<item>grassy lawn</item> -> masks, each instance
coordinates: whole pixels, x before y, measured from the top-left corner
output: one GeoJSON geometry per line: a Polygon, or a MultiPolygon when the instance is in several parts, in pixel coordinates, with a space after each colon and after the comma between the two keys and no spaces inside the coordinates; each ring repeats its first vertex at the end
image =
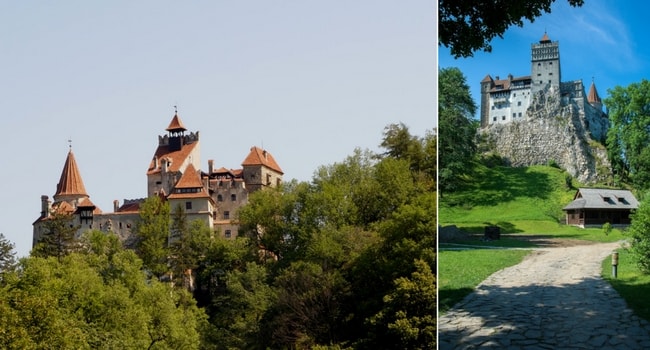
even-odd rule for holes
{"type": "Polygon", "coordinates": [[[508,250],[474,249],[475,250],[453,251],[440,251],[438,255],[438,262],[439,312],[444,313],[455,304],[460,301],[467,295],[472,292],[477,285],[491,274],[506,267],[519,263],[529,251],[521,250],[508,250]]]}
{"type": "MultiPolygon", "coordinates": [[[[615,229],[607,235],[602,228],[583,229],[562,224],[564,217],[562,208],[571,202],[580,184],[573,180],[568,184],[566,173],[559,169],[547,166],[534,166],[522,168],[496,167],[490,168],[479,165],[471,178],[457,192],[440,194],[438,213],[440,226],[456,225],[462,231],[474,234],[466,240],[452,242],[456,244],[492,247],[529,247],[533,244],[523,240],[521,236],[532,235],[558,239],[562,238],[602,242],[612,242],[626,239],[623,231],[615,229]],[[487,224],[501,227],[501,240],[486,243],[480,239],[487,224]]],[[[439,241],[440,251],[438,257],[439,309],[442,314],[470,293],[477,285],[491,274],[503,268],[519,263],[528,251],[516,250],[482,249],[459,251],[444,250],[459,246],[439,241]]],[[[621,249],[617,279],[611,278],[611,262],[609,258],[604,260],[602,274],[624,298],[637,315],[650,321],[650,276],[641,274],[629,253],[621,249]]]]}
{"type": "Polygon", "coordinates": [[[485,227],[487,223],[499,226],[501,229],[501,240],[509,239],[508,234],[531,234],[548,236],[554,238],[566,238],[583,240],[601,242],[615,242],[626,238],[623,231],[619,229],[614,229],[607,235],[602,228],[582,228],[560,224],[556,222],[548,221],[523,220],[521,221],[499,222],[463,222],[441,223],[441,225],[447,225],[454,224],[461,230],[469,233],[482,235],[485,227]]]}
{"type": "Polygon", "coordinates": [[[625,300],[630,308],[640,317],[650,321],[650,298],[647,297],[650,295],[650,275],[643,275],[639,270],[631,254],[624,249],[619,249],[619,261],[617,279],[613,278],[612,273],[611,258],[605,259],[602,264],[602,275],[625,300]]]}

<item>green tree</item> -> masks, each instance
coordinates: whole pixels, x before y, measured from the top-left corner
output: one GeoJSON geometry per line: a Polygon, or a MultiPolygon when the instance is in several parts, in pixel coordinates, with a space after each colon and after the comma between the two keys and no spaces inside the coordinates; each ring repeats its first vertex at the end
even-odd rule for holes
{"type": "Polygon", "coordinates": [[[66,213],[56,212],[50,217],[45,220],[43,234],[33,249],[31,254],[34,256],[45,257],[53,256],[60,260],[66,255],[78,249],[78,242],[76,238],[76,233],[80,226],[73,226],[74,218],[72,213],[66,213]]]}
{"type": "Polygon", "coordinates": [[[0,232],[0,282],[2,282],[2,277],[5,273],[13,271],[16,265],[16,260],[14,248],[14,244],[7,240],[4,235],[0,232]]]}
{"type": "Polygon", "coordinates": [[[263,317],[276,298],[274,290],[268,282],[268,272],[266,268],[253,262],[249,262],[242,268],[225,273],[224,285],[226,289],[214,298],[212,307],[214,311],[210,318],[213,329],[210,336],[212,343],[217,344],[217,349],[266,349],[266,345],[261,342],[261,332],[263,317]]]}
{"type": "Polygon", "coordinates": [[[7,349],[22,348],[93,349],[137,348],[174,349],[198,349],[200,344],[200,330],[205,322],[205,315],[196,305],[188,293],[181,290],[174,290],[155,280],[148,280],[141,269],[142,264],[133,251],[127,251],[116,245],[117,237],[102,238],[103,233],[95,231],[85,236],[83,253],[71,253],[59,259],[33,257],[22,259],[20,263],[20,273],[13,276],[0,292],[0,348],[7,349]]]}
{"type": "Polygon", "coordinates": [[[641,202],[638,209],[631,214],[631,224],[627,231],[631,238],[630,246],[630,250],[636,261],[641,271],[646,274],[650,274],[650,203],[647,196],[641,202]]]}
{"type": "Polygon", "coordinates": [[[371,318],[370,322],[387,336],[382,342],[383,346],[387,348],[426,349],[436,349],[436,317],[437,313],[435,276],[429,264],[423,260],[415,260],[415,271],[408,277],[399,277],[394,282],[395,287],[383,298],[384,308],[371,318]]]}
{"type": "Polygon", "coordinates": [[[142,260],[145,268],[155,276],[159,278],[169,271],[169,263],[168,259],[170,254],[169,244],[170,230],[170,208],[168,202],[164,202],[161,198],[154,196],[146,199],[140,206],[140,218],[134,228],[134,234],[136,237],[136,251],[138,255],[142,260]]]}
{"type": "MultiPolygon", "coordinates": [[[[497,36],[501,38],[506,30],[514,24],[522,28],[525,19],[531,22],[544,13],[550,13],[552,3],[556,0],[508,1],[443,0],[438,2],[439,16],[438,36],[439,44],[451,48],[451,54],[457,57],[471,57],[475,51],[480,50],[491,52],[490,42],[497,36]]],[[[584,0],[567,0],[571,6],[578,7],[583,5],[584,0]]]]}
{"type": "Polygon", "coordinates": [[[188,223],[184,210],[179,206],[175,207],[172,219],[171,238],[169,246],[170,256],[169,262],[174,282],[191,291],[195,289],[194,277],[195,271],[201,264],[207,253],[208,248],[211,243],[212,237],[212,231],[202,220],[195,220],[188,223]]]}
{"type": "Polygon", "coordinates": [[[632,180],[636,188],[641,190],[650,188],[650,149],[650,135],[647,131],[650,127],[650,81],[644,79],[639,83],[633,83],[626,87],[617,86],[608,91],[610,96],[604,100],[609,112],[610,127],[607,134],[607,146],[608,154],[615,176],[621,181],[632,180]]]}
{"type": "Polygon", "coordinates": [[[324,271],[318,264],[301,261],[293,263],[279,275],[275,282],[278,292],[278,300],[268,312],[270,318],[266,325],[269,329],[266,333],[266,342],[275,348],[286,348],[309,349],[318,344],[331,344],[337,342],[337,328],[340,323],[342,307],[341,303],[344,299],[344,294],[348,289],[347,283],[337,270],[324,271]]]}
{"type": "Polygon", "coordinates": [[[452,191],[458,188],[462,177],[470,173],[472,168],[472,163],[476,153],[476,146],[475,142],[476,128],[472,120],[477,108],[472,98],[464,74],[457,68],[440,68],[439,73],[439,132],[438,147],[439,155],[438,178],[441,191],[452,191]]]}

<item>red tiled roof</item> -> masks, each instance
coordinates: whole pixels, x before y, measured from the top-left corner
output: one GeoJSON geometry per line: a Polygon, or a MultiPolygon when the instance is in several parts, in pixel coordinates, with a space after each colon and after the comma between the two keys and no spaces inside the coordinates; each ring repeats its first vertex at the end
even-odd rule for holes
{"type": "Polygon", "coordinates": [[[89,198],[84,198],[78,202],[77,207],[78,208],[86,207],[87,208],[93,208],[93,214],[100,214],[102,213],[101,209],[94,204],[89,198]]]}
{"type": "Polygon", "coordinates": [[[120,213],[131,212],[139,212],[139,210],[140,202],[130,202],[132,203],[124,204],[118,208],[116,212],[120,213]]]}
{"type": "Polygon", "coordinates": [[[595,102],[599,103],[602,101],[601,100],[597,92],[594,82],[592,81],[588,95],[588,102],[591,103],[595,103],[595,102]]]}
{"type": "Polygon", "coordinates": [[[88,196],[84,185],[72,150],[70,150],[67,156],[56,191],[54,196],[57,197],[63,195],[75,195],[88,196]]]}
{"type": "Polygon", "coordinates": [[[182,175],[178,182],[176,183],[175,188],[194,188],[203,187],[203,184],[200,178],[199,174],[193,164],[189,164],[185,171],[182,175]]]}
{"type": "Polygon", "coordinates": [[[546,32],[545,32],[543,36],[540,41],[540,42],[544,42],[551,41],[546,32]]]}
{"type": "Polygon", "coordinates": [[[525,80],[529,80],[532,78],[529,76],[522,76],[520,77],[515,77],[510,80],[511,79],[505,79],[493,80],[493,88],[490,89],[490,92],[506,91],[511,89],[511,83],[516,81],[525,80]]]}
{"type": "Polygon", "coordinates": [[[488,74],[482,81],[481,79],[481,83],[485,82],[489,82],[493,81],[492,77],[488,74]]]}
{"type": "Polygon", "coordinates": [[[263,165],[282,174],[283,172],[277,163],[272,155],[267,151],[257,147],[253,146],[249,154],[242,163],[242,166],[259,165],[263,165]]]}
{"type": "Polygon", "coordinates": [[[176,113],[166,130],[169,131],[174,131],[187,130],[180,119],[176,113]]]}
{"type": "Polygon", "coordinates": [[[167,197],[170,199],[189,198],[199,198],[210,197],[209,194],[204,191],[203,184],[200,178],[200,174],[195,168],[192,164],[190,164],[180,178],[171,194],[167,197]],[[180,189],[198,189],[198,192],[188,192],[180,193],[176,190],[180,189]]]}
{"type": "Polygon", "coordinates": [[[194,142],[189,144],[183,145],[181,149],[177,151],[169,151],[169,145],[159,146],[156,151],[147,171],[147,175],[157,173],[161,171],[161,163],[163,158],[169,158],[172,160],[172,164],[167,170],[172,172],[179,171],[181,166],[185,160],[196,146],[199,142],[194,142]],[[158,158],[158,163],[157,168],[155,162],[154,158],[158,158]]]}

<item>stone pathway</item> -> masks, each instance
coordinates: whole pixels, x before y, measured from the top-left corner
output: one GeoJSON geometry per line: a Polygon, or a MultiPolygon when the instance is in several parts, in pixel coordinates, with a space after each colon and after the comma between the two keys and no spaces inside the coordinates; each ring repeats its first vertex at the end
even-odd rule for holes
{"type": "Polygon", "coordinates": [[[502,270],[490,276],[478,286],[476,290],[438,320],[439,350],[459,349],[650,349],[650,323],[635,316],[615,290],[605,281],[600,278],[601,262],[618,247],[618,242],[580,246],[534,250],[522,263],[502,270]]]}

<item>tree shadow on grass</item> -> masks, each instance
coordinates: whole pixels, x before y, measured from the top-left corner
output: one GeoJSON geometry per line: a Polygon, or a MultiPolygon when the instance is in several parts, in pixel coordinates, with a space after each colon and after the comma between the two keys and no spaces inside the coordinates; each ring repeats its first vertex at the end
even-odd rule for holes
{"type": "Polygon", "coordinates": [[[460,191],[454,196],[453,205],[474,206],[490,206],[513,200],[518,197],[527,197],[539,199],[548,199],[550,194],[553,190],[553,185],[549,175],[544,173],[533,171],[527,168],[521,168],[499,167],[498,171],[488,168],[472,176],[472,180],[464,183],[462,191],[460,191]]]}

